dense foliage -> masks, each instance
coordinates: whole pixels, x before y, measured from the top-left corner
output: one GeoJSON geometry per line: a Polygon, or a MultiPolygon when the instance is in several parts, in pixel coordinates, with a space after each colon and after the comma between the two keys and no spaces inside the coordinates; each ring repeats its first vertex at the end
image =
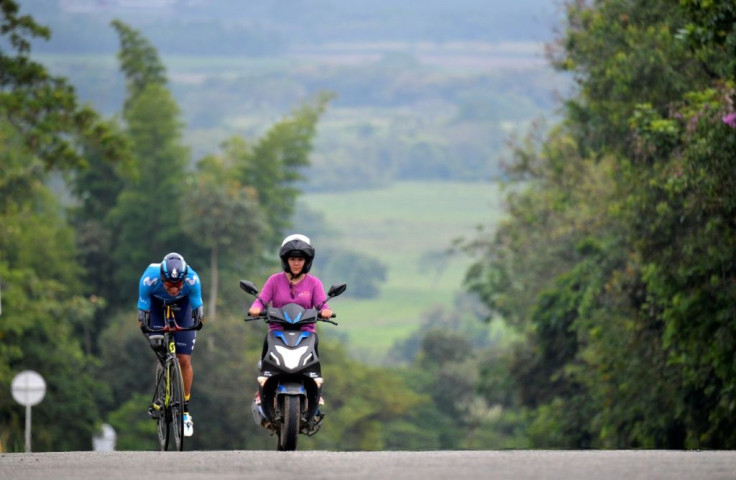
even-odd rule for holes
{"type": "Polygon", "coordinates": [[[55,77],[29,58],[29,38],[36,36],[47,37],[50,33],[27,16],[19,15],[18,7],[13,1],[1,1],[0,31],[6,41],[0,50],[0,208],[0,275],[3,305],[0,329],[0,421],[3,425],[0,442],[3,448],[19,449],[23,447],[23,412],[10,396],[10,384],[15,374],[24,369],[42,370],[46,377],[58,380],[48,385],[48,396],[55,400],[34,416],[35,421],[47,426],[36,435],[36,449],[73,449],[86,448],[100,412],[96,400],[106,398],[108,389],[92,376],[95,360],[84,353],[82,346],[84,326],[100,304],[95,297],[85,296],[80,279],[81,269],[75,258],[75,238],[73,230],[66,224],[60,204],[48,185],[52,175],[70,171],[87,163],[84,153],[89,148],[96,150],[101,163],[126,158],[125,142],[90,109],[78,105],[73,89],[63,78],[55,77]]]}
{"type": "Polygon", "coordinates": [[[566,103],[565,120],[541,142],[520,145],[509,172],[522,187],[509,196],[509,218],[491,239],[481,238],[467,246],[482,255],[467,276],[469,288],[478,293],[486,304],[525,334],[500,371],[489,369],[486,392],[501,385],[509,394],[502,400],[504,407],[528,411],[527,430],[532,446],[562,448],[734,448],[736,444],[736,255],[736,182],[735,59],[736,11],[731,1],[610,1],[568,2],[566,29],[550,52],[555,66],[574,75],[579,90],[566,103]]]}

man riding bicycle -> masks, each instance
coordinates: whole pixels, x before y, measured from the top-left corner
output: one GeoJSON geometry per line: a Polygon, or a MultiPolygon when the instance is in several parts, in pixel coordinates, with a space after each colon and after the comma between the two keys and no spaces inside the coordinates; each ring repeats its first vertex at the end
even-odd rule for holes
{"type": "MultiPolygon", "coordinates": [[[[161,263],[153,263],[148,266],[141,277],[139,284],[138,313],[139,326],[146,324],[155,328],[161,328],[165,325],[164,312],[164,304],[172,304],[176,307],[174,311],[177,324],[183,327],[192,326],[195,319],[204,321],[200,279],[195,270],[188,265],[180,254],[173,252],[165,256],[161,263]]],[[[184,410],[184,436],[193,436],[193,419],[189,411],[189,403],[193,378],[193,371],[191,357],[196,337],[196,331],[183,331],[175,333],[176,352],[183,378],[185,398],[184,410]]],[[[165,347],[152,336],[148,334],[150,344],[155,350],[165,347]]],[[[155,419],[158,412],[152,405],[148,414],[155,419]]]]}

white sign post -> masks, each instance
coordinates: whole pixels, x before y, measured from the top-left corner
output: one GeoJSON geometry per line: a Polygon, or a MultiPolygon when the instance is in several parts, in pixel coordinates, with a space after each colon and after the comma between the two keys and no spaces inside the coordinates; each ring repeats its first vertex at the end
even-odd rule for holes
{"type": "Polygon", "coordinates": [[[25,452],[31,452],[31,406],[35,405],[41,402],[45,394],[46,384],[42,376],[34,371],[27,370],[18,374],[13,380],[11,386],[12,397],[19,403],[26,406],[25,437],[25,452]]]}

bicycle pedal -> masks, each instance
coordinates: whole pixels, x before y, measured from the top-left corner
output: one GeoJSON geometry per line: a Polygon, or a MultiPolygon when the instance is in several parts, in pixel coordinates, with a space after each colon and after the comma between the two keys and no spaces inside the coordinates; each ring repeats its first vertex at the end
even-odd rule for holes
{"type": "Polygon", "coordinates": [[[162,406],[159,401],[152,403],[148,410],[148,414],[150,418],[155,419],[159,419],[162,413],[162,406]]]}

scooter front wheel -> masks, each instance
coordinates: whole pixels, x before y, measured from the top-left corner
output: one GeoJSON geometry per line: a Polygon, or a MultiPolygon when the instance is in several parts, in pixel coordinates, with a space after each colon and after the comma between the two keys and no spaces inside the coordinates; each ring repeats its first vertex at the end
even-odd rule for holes
{"type": "Polygon", "coordinates": [[[283,416],[278,437],[279,438],[278,447],[278,451],[292,451],[296,450],[299,429],[299,425],[301,406],[301,397],[296,395],[282,395],[280,398],[280,409],[283,416]]]}

